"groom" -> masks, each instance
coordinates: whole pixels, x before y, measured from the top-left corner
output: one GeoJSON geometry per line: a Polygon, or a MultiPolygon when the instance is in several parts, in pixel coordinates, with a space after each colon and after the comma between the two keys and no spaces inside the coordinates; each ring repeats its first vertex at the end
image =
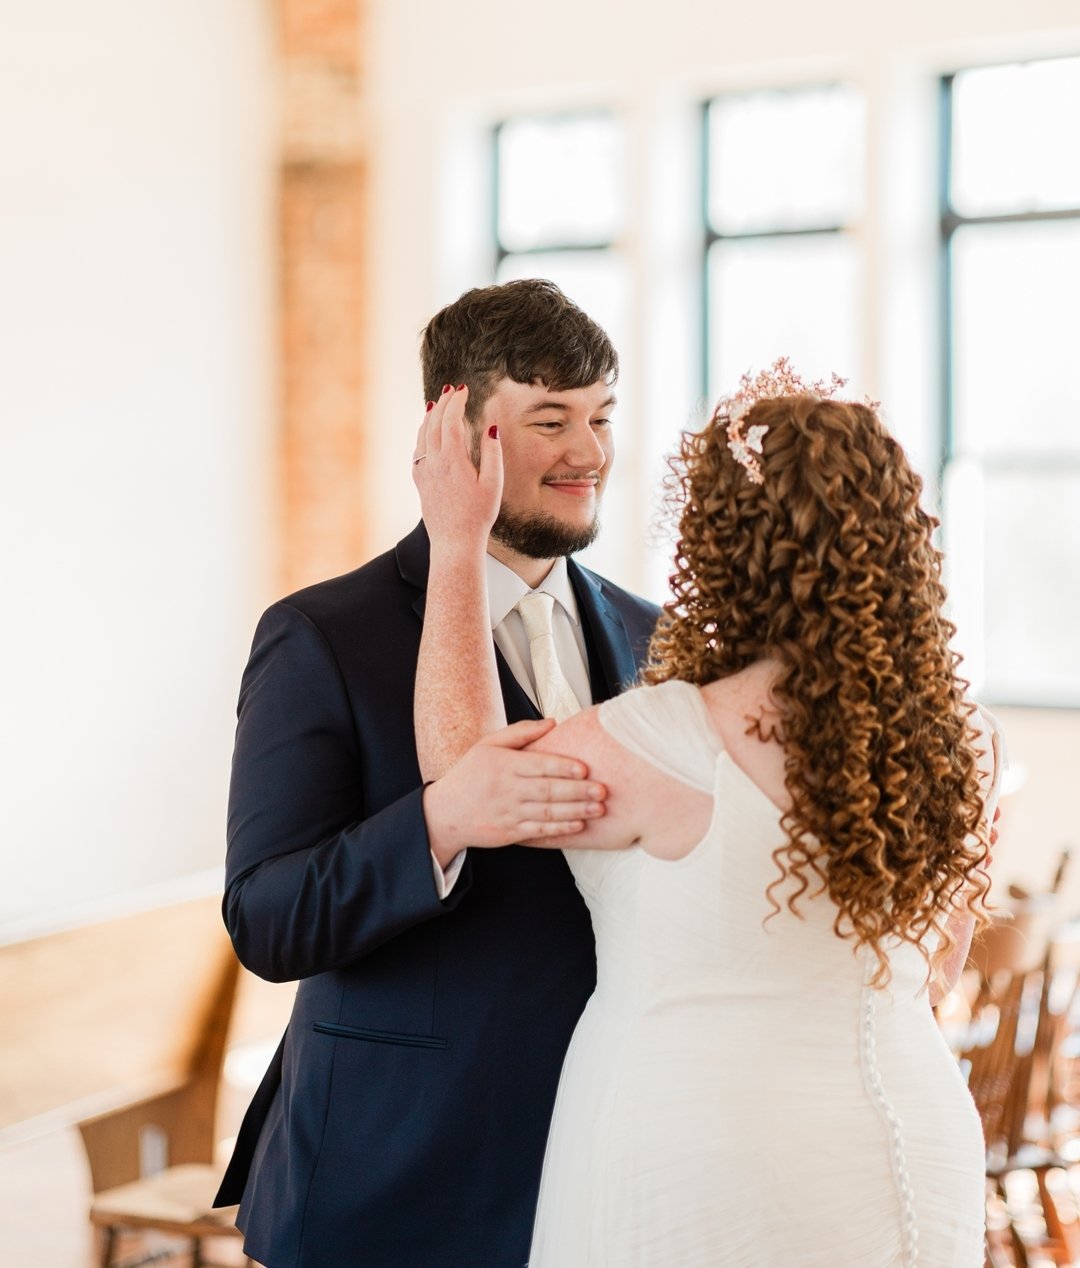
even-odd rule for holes
{"type": "MultiPolygon", "coordinates": [[[[548,1123],[568,1038],[594,985],[595,963],[589,917],[559,850],[523,847],[497,828],[531,802],[552,819],[579,817],[591,785],[557,763],[545,772],[523,748],[545,724],[504,732],[475,746],[440,781],[423,789],[413,736],[413,688],[425,600],[429,542],[422,523],[391,551],[345,576],[310,587],[270,607],[259,624],[241,688],[231,790],[224,913],[238,956],[252,971],[269,980],[300,980],[290,1025],[243,1125],[218,1204],[238,1202],[247,1253],[269,1268],[518,1268],[527,1256],[548,1123]]],[[[656,608],[582,568],[569,558],[596,537],[598,507],[611,466],[616,355],[605,333],[551,283],[530,279],[468,292],[434,317],[423,334],[422,361],[428,401],[452,384],[468,384],[470,425],[499,428],[505,469],[503,504],[488,547],[491,618],[508,721],[539,719],[537,679],[517,602],[533,589],[551,594],[557,660],[579,703],[607,699],[635,678],[657,615],[656,608]]]]}

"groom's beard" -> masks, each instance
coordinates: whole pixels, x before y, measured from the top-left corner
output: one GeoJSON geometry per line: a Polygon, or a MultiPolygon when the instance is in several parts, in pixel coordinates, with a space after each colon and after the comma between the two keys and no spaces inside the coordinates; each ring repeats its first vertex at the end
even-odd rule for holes
{"type": "MultiPolygon", "coordinates": [[[[491,536],[507,548],[524,557],[543,560],[572,555],[594,543],[600,529],[599,516],[595,516],[590,524],[583,527],[575,527],[562,523],[549,514],[530,514],[513,512],[503,504],[491,531],[491,536]]],[[[470,456],[474,466],[479,470],[481,435],[479,428],[474,425],[470,427],[470,456]]]]}
{"type": "Polygon", "coordinates": [[[491,536],[502,545],[522,556],[541,560],[573,555],[591,545],[598,535],[600,526],[598,514],[589,525],[581,526],[568,525],[547,514],[529,514],[513,512],[503,505],[491,531],[491,536]]]}

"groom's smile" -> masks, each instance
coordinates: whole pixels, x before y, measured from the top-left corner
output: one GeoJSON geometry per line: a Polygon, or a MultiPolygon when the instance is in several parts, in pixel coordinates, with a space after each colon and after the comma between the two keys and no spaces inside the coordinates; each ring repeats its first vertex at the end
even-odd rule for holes
{"type": "Polygon", "coordinates": [[[543,482],[553,491],[577,498],[595,498],[600,481],[599,473],[594,473],[584,478],[569,475],[546,478],[543,482]]]}

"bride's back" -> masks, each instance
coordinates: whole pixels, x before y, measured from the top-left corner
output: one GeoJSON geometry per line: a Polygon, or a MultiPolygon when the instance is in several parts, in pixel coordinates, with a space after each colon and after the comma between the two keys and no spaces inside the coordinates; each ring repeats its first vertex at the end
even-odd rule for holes
{"type": "Polygon", "coordinates": [[[931,1014],[925,993],[926,963],[916,947],[890,947],[892,978],[886,990],[871,986],[876,957],[835,934],[836,908],[827,894],[804,895],[797,916],[784,905],[770,918],[769,884],[779,875],[772,853],[786,838],[778,807],[764,789],[784,769],[782,748],[745,737],[737,719],[746,697],[672,680],[625,693],[599,707],[599,725],[628,755],[618,779],[638,786],[616,788],[612,796],[658,796],[650,766],[667,784],[651,814],[686,831],[684,803],[700,799],[709,805],[705,826],[678,858],[663,858],[642,848],[565,851],[592,915],[599,979],[568,1052],[550,1141],[531,1265],[541,1268],[569,1263],[624,1268],[747,1268],[769,1262],[833,1268],[913,1265],[916,1231],[924,1265],[976,1265],[981,1243],[980,1185],[951,1182],[982,1150],[977,1116],[931,1014]],[[743,762],[724,746],[727,735],[743,762]],[[775,1201],[791,1209],[778,1217],[775,1201]]]}

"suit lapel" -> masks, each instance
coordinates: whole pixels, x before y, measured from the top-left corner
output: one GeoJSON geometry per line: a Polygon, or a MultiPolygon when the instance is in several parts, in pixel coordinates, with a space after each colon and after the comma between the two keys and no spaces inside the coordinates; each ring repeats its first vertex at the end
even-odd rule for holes
{"type": "Polygon", "coordinates": [[[578,565],[571,559],[568,563],[568,571],[577,601],[589,651],[589,668],[593,702],[598,703],[622,692],[635,679],[637,671],[628,634],[619,612],[606,598],[600,579],[578,565]]]}
{"type": "Polygon", "coordinates": [[[414,530],[399,542],[395,548],[395,554],[400,574],[406,583],[419,592],[412,606],[422,621],[426,597],[426,589],[430,564],[430,544],[425,525],[421,521],[414,530]]]}

